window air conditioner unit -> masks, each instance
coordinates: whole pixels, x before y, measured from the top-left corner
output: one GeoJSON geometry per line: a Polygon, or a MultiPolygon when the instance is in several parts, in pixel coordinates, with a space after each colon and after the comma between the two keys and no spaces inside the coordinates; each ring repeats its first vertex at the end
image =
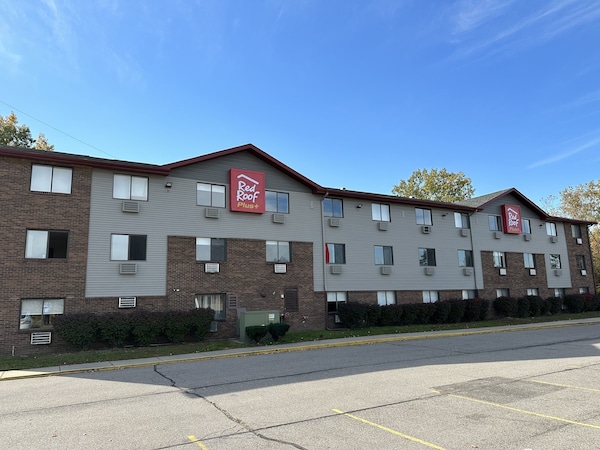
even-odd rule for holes
{"type": "Polygon", "coordinates": [[[329,226],[332,227],[339,227],[340,225],[340,220],[339,218],[335,218],[331,217],[330,219],[329,217],[329,226]]]}
{"type": "Polygon", "coordinates": [[[284,224],[286,218],[284,214],[283,214],[276,213],[272,215],[272,221],[273,223],[284,224]]]}
{"type": "Polygon", "coordinates": [[[502,276],[506,276],[507,272],[506,268],[500,268],[499,270],[499,274],[502,276]]]}
{"type": "Polygon", "coordinates": [[[391,273],[391,267],[389,266],[381,266],[380,270],[382,275],[390,275],[391,273]]]}
{"type": "Polygon", "coordinates": [[[435,268],[433,267],[426,267],[424,270],[425,274],[429,276],[434,275],[435,271],[435,268]]]}
{"type": "Polygon", "coordinates": [[[342,272],[342,267],[339,265],[332,265],[331,267],[330,265],[330,270],[331,274],[341,274],[342,272]]]}
{"type": "Polygon", "coordinates": [[[531,268],[530,270],[529,268],[529,273],[531,276],[535,276],[537,273],[536,269],[535,268],[531,268]]]}
{"type": "Polygon", "coordinates": [[[278,263],[279,264],[274,264],[274,273],[279,274],[283,274],[287,272],[287,266],[286,264],[278,263]]]}
{"type": "Polygon", "coordinates": [[[122,210],[123,212],[132,213],[139,213],[139,202],[135,201],[123,201],[122,204],[122,210]]]}
{"type": "Polygon", "coordinates": [[[531,239],[531,234],[524,234],[523,237],[525,241],[530,241],[531,239]]]}
{"type": "Polygon", "coordinates": [[[463,267],[463,274],[466,276],[471,276],[473,273],[473,268],[469,267],[465,267],[464,269],[463,267]]]}
{"type": "Polygon", "coordinates": [[[216,321],[212,321],[210,327],[209,332],[217,332],[218,330],[218,322],[216,321]]]}
{"type": "Polygon", "coordinates": [[[577,244],[580,245],[582,244],[582,238],[577,238],[576,241],[577,244]]]}
{"type": "Polygon", "coordinates": [[[428,225],[425,225],[421,227],[421,230],[423,234],[430,234],[432,230],[432,227],[428,225]]]}
{"type": "Polygon", "coordinates": [[[494,238],[497,239],[501,239],[502,237],[502,232],[498,231],[495,231],[494,234],[494,238]]]}
{"type": "Polygon", "coordinates": [[[219,273],[220,269],[220,267],[219,263],[205,263],[205,273],[219,273]]]}
{"type": "Polygon", "coordinates": [[[550,238],[550,242],[553,243],[557,243],[558,239],[557,236],[551,236],[550,238]]]}
{"type": "Polygon", "coordinates": [[[136,297],[119,297],[118,304],[118,308],[135,308],[136,306],[136,297]]]}
{"type": "Polygon", "coordinates": [[[588,275],[587,274],[587,270],[586,269],[582,269],[581,271],[581,275],[584,276],[588,275]]]}
{"type": "Polygon", "coordinates": [[[205,210],[205,217],[208,218],[218,219],[219,217],[219,209],[217,208],[213,208],[207,207],[205,210]]]}
{"type": "Polygon", "coordinates": [[[31,338],[30,343],[33,345],[37,345],[50,344],[51,342],[51,332],[33,332],[35,333],[31,333],[31,338]]]}
{"type": "Polygon", "coordinates": [[[469,230],[464,228],[461,228],[460,231],[460,236],[463,237],[468,237],[469,235],[469,230]]]}
{"type": "Polygon", "coordinates": [[[387,231],[388,229],[388,222],[378,222],[378,229],[381,231],[387,231]]]}
{"type": "Polygon", "coordinates": [[[342,323],[340,318],[338,314],[335,314],[334,319],[334,323],[338,324],[342,323]]]}
{"type": "Polygon", "coordinates": [[[132,275],[137,273],[137,264],[135,263],[120,263],[119,266],[119,273],[123,275],[132,275]]]}
{"type": "Polygon", "coordinates": [[[554,271],[554,275],[557,276],[561,276],[562,274],[562,270],[560,269],[555,269],[554,271]]]}

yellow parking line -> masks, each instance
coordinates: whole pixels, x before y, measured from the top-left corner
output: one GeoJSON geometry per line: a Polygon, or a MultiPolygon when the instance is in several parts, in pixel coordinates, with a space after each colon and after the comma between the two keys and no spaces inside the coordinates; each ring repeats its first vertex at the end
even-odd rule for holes
{"type": "MultiPolygon", "coordinates": [[[[586,427],[597,429],[600,429],[600,426],[571,420],[558,417],[535,412],[521,409],[500,404],[496,403],[454,394],[441,394],[450,397],[457,398],[474,402],[488,405],[512,411],[520,413],[558,421],[565,423],[586,427]]],[[[433,390],[437,393],[441,392],[433,390]]]]}
{"type": "Polygon", "coordinates": [[[375,423],[348,413],[344,413],[343,411],[336,409],[331,410],[345,416],[375,427],[406,439],[426,446],[432,448],[439,450],[445,450],[444,448],[428,442],[422,440],[399,432],[395,430],[389,428],[375,423]]]}
{"type": "Polygon", "coordinates": [[[600,390],[598,389],[589,388],[571,385],[554,383],[538,380],[529,380],[536,383],[537,383],[550,385],[559,387],[572,388],[570,389],[582,390],[600,393],[600,390]]]}
{"type": "Polygon", "coordinates": [[[187,437],[191,442],[195,444],[203,450],[208,450],[208,447],[206,446],[199,440],[193,435],[191,435],[187,437]]]}

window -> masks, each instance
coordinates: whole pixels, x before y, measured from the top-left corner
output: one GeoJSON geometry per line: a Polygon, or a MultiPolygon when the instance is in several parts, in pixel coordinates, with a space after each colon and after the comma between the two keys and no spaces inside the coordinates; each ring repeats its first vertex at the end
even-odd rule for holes
{"type": "Polygon", "coordinates": [[[127,235],[113,234],[111,237],[111,260],[124,261],[139,261],[146,260],[146,253],[147,235],[127,235]]]}
{"type": "Polygon", "coordinates": [[[346,292],[327,292],[327,309],[328,313],[337,313],[338,309],[338,304],[347,302],[347,296],[346,292]]]}
{"type": "Polygon", "coordinates": [[[586,270],[585,256],[583,255],[576,255],[576,259],[577,267],[579,270],[586,270]]]}
{"type": "Polygon", "coordinates": [[[340,218],[343,217],[343,205],[341,199],[337,199],[325,198],[323,201],[323,215],[326,217],[336,217],[340,218]]]}
{"type": "Polygon", "coordinates": [[[345,253],[345,244],[331,244],[327,243],[325,249],[325,255],[326,263],[331,264],[346,264],[345,253]]]}
{"type": "Polygon", "coordinates": [[[68,232],[60,231],[27,230],[26,241],[25,257],[31,259],[53,259],[57,258],[61,259],[65,259],[67,256],[68,232]]]}
{"type": "Polygon", "coordinates": [[[40,165],[33,164],[32,167],[30,190],[32,191],[71,194],[72,174],[72,169],[68,168],[40,165]]]}
{"type": "Polygon", "coordinates": [[[393,252],[391,246],[374,246],[375,264],[378,265],[393,265],[393,252]]]}
{"type": "Polygon", "coordinates": [[[496,296],[497,298],[502,297],[509,297],[509,289],[507,288],[498,288],[500,289],[496,289],[496,296]]]}
{"type": "Polygon", "coordinates": [[[572,224],[571,227],[571,233],[573,238],[580,238],[582,237],[581,232],[581,228],[579,224],[572,224]]]}
{"type": "Polygon", "coordinates": [[[469,299],[473,299],[477,298],[477,291],[475,290],[462,290],[462,299],[465,300],[469,299]]]}
{"type": "Polygon", "coordinates": [[[439,299],[439,295],[438,291],[423,291],[423,302],[426,303],[434,303],[438,301],[439,299]]]}
{"type": "Polygon", "coordinates": [[[421,248],[418,249],[419,257],[419,265],[422,266],[436,266],[435,249],[421,248]]]}
{"type": "Polygon", "coordinates": [[[270,191],[266,191],[266,211],[270,212],[285,213],[289,213],[289,194],[287,193],[270,191]]]}
{"type": "Polygon", "coordinates": [[[563,288],[555,288],[554,291],[554,296],[560,298],[564,298],[565,294],[565,289],[563,288]]]}
{"type": "Polygon", "coordinates": [[[285,311],[291,312],[295,312],[299,311],[299,307],[298,288],[296,287],[285,287],[284,290],[284,307],[285,311]]]}
{"type": "Polygon", "coordinates": [[[473,252],[470,250],[458,250],[458,259],[459,267],[472,267],[474,266],[473,261],[473,252]]]}
{"type": "Polygon", "coordinates": [[[202,206],[216,207],[225,208],[225,186],[221,185],[202,183],[197,183],[197,205],[202,206]]]}
{"type": "Polygon", "coordinates": [[[113,181],[113,198],[117,199],[134,200],[139,200],[146,201],[148,198],[148,178],[128,175],[115,174],[113,181]]]}
{"type": "Polygon", "coordinates": [[[195,298],[195,308],[209,308],[215,311],[214,320],[226,320],[225,298],[225,294],[197,294],[195,298]]]}
{"type": "Polygon", "coordinates": [[[524,261],[524,267],[530,269],[534,269],[536,268],[535,263],[535,258],[533,254],[531,253],[523,253],[524,261]]]}
{"type": "Polygon", "coordinates": [[[527,288],[527,296],[539,296],[539,289],[537,288],[527,288]]]}
{"type": "Polygon", "coordinates": [[[429,209],[415,208],[416,218],[416,223],[420,225],[432,225],[432,217],[431,210],[429,209]]]}
{"type": "Polygon", "coordinates": [[[505,254],[504,252],[500,252],[494,251],[493,254],[493,259],[494,267],[497,268],[506,268],[506,259],[505,254]]]}
{"type": "Polygon", "coordinates": [[[556,223],[552,222],[547,222],[546,225],[546,232],[548,236],[557,236],[557,230],[556,223]]]}
{"type": "Polygon", "coordinates": [[[196,261],[209,261],[220,262],[226,260],[226,240],[221,238],[196,238],[196,261]]]}
{"type": "Polygon", "coordinates": [[[462,228],[466,229],[470,228],[470,226],[469,215],[465,213],[454,212],[454,216],[455,226],[457,228],[462,228]]]}
{"type": "Polygon", "coordinates": [[[269,262],[283,263],[287,263],[291,261],[291,250],[289,242],[281,241],[266,241],[266,261],[269,262]]]}
{"type": "Polygon", "coordinates": [[[561,267],[561,262],[560,255],[556,254],[551,254],[550,257],[550,265],[551,269],[560,269],[561,267]]]}
{"type": "Polygon", "coordinates": [[[52,328],[52,324],[53,318],[57,315],[62,315],[64,312],[64,299],[29,299],[21,301],[20,329],[29,329],[52,328]]]}
{"type": "Polygon", "coordinates": [[[502,221],[500,216],[490,215],[488,216],[489,226],[489,230],[492,231],[502,231],[502,221]]]}
{"type": "Polygon", "coordinates": [[[396,298],[395,291],[377,291],[377,299],[378,305],[389,305],[396,304],[396,298]]]}
{"type": "Polygon", "coordinates": [[[578,291],[580,295],[581,294],[589,294],[590,292],[590,291],[589,287],[580,287],[578,291]]]}
{"type": "Polygon", "coordinates": [[[372,203],[372,220],[377,221],[383,221],[390,222],[390,205],[385,204],[372,203]]]}
{"type": "Polygon", "coordinates": [[[531,223],[530,219],[522,219],[522,233],[525,234],[531,234],[531,223]]]}

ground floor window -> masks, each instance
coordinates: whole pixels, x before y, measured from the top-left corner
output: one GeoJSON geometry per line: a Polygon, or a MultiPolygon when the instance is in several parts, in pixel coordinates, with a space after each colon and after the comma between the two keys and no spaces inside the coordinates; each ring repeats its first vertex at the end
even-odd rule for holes
{"type": "Polygon", "coordinates": [[[527,295],[530,296],[537,296],[539,295],[539,291],[538,288],[528,288],[527,291],[527,295]]]}
{"type": "Polygon", "coordinates": [[[214,320],[226,320],[225,298],[225,294],[218,293],[220,294],[197,294],[195,298],[195,308],[209,308],[216,312],[215,313],[214,320]]]}
{"type": "Polygon", "coordinates": [[[509,289],[507,288],[498,288],[500,289],[496,289],[496,296],[497,298],[502,297],[509,297],[509,289]]]}
{"type": "Polygon", "coordinates": [[[469,299],[473,299],[477,298],[477,291],[475,290],[462,290],[462,299],[465,300],[469,299]]]}
{"type": "Polygon", "coordinates": [[[426,303],[433,303],[438,301],[439,299],[439,295],[438,291],[423,291],[423,302],[426,303]]]}
{"type": "Polygon", "coordinates": [[[378,291],[377,294],[377,301],[379,305],[387,305],[396,304],[396,298],[395,291],[378,291]]]}
{"type": "Polygon", "coordinates": [[[29,329],[52,328],[53,317],[64,314],[64,299],[25,299],[21,301],[20,329],[29,329]]]}
{"type": "Polygon", "coordinates": [[[579,294],[589,294],[590,292],[589,287],[580,287],[579,290],[579,294]]]}
{"type": "Polygon", "coordinates": [[[564,298],[565,294],[565,289],[563,288],[555,288],[554,291],[554,296],[560,298],[564,298]]]}
{"type": "Polygon", "coordinates": [[[327,309],[328,313],[338,313],[338,305],[347,301],[347,292],[327,292],[327,309]]]}

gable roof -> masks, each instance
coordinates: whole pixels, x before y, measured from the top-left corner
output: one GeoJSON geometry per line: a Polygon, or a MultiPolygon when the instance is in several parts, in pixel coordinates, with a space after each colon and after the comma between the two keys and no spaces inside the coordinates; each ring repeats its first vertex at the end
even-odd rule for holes
{"type": "Polygon", "coordinates": [[[549,215],[515,188],[511,188],[503,190],[481,196],[475,197],[458,202],[457,203],[462,205],[469,206],[476,208],[479,210],[484,209],[488,204],[501,198],[510,195],[517,198],[522,203],[526,205],[537,213],[540,219],[547,219],[549,215]]]}

